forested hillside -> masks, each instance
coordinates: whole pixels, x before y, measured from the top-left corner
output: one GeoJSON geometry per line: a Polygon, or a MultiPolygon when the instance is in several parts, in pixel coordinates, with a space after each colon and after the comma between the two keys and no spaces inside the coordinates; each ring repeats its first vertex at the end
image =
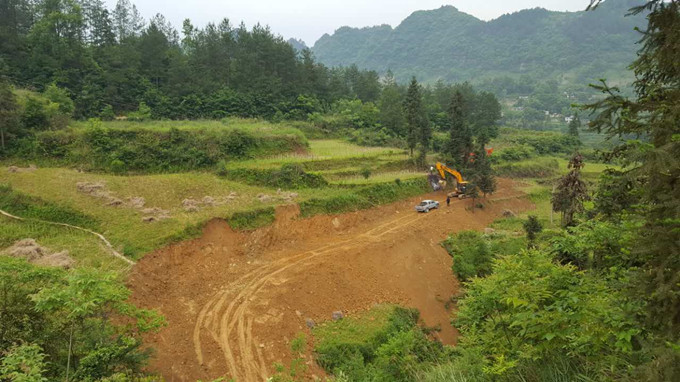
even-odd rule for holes
{"type": "Polygon", "coordinates": [[[635,55],[635,42],[641,37],[633,28],[645,24],[644,15],[624,16],[636,2],[631,0],[608,0],[593,12],[554,12],[539,8],[524,10],[486,22],[459,11],[451,5],[432,10],[415,12],[395,28],[385,25],[359,29],[342,27],[332,35],[325,35],[312,47],[316,57],[324,64],[334,66],[355,64],[362,68],[383,72],[391,68],[398,80],[403,81],[416,73],[422,81],[433,82],[440,78],[447,82],[466,81],[527,74],[534,79],[552,78],[582,84],[604,76],[614,81],[626,77],[625,68],[635,55]]]}
{"type": "Polygon", "coordinates": [[[377,74],[358,70],[330,69],[315,62],[309,53],[300,53],[285,40],[259,24],[250,29],[241,24],[237,26],[227,19],[198,28],[186,19],[179,33],[160,13],[147,21],[142,18],[134,5],[127,0],[120,0],[113,9],[108,9],[101,0],[41,0],[0,1],[0,79],[6,79],[16,87],[43,92],[50,84],[65,90],[75,105],[73,116],[77,118],[99,117],[108,118],[135,110],[149,108],[152,118],[180,119],[240,117],[271,117],[278,113],[285,115],[296,110],[303,115],[320,102],[327,104],[339,98],[355,98],[375,100],[377,91],[368,87],[377,85],[377,74]],[[367,78],[372,84],[365,85],[367,78]]]}

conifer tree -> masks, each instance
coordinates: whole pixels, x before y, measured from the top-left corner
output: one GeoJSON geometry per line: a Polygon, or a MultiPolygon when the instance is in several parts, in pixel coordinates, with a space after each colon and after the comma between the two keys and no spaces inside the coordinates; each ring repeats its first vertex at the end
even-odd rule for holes
{"type": "Polygon", "coordinates": [[[413,77],[407,91],[406,97],[404,102],[404,106],[406,118],[407,134],[407,143],[412,157],[416,146],[420,144],[420,150],[419,161],[423,164],[431,136],[431,131],[425,108],[424,108],[422,96],[422,90],[415,77],[413,77]]]}
{"type": "Polygon", "coordinates": [[[568,165],[570,172],[559,180],[555,191],[552,196],[552,205],[553,211],[562,213],[562,224],[566,227],[574,223],[575,214],[583,212],[584,208],[584,203],[589,197],[586,183],[581,178],[581,170],[585,165],[583,161],[583,157],[578,153],[573,156],[568,165]]]}
{"type": "Polygon", "coordinates": [[[575,137],[579,138],[579,130],[581,126],[581,122],[577,112],[573,117],[573,119],[569,122],[568,127],[568,134],[575,137]]]}
{"type": "Polygon", "coordinates": [[[452,98],[448,112],[450,120],[450,124],[449,139],[446,145],[445,150],[451,161],[453,166],[461,170],[469,165],[470,155],[473,150],[473,142],[472,133],[468,121],[468,116],[466,115],[467,103],[468,102],[460,91],[456,91],[452,98]]]}
{"type": "MultiPolygon", "coordinates": [[[[595,87],[607,97],[584,108],[598,113],[589,126],[596,131],[605,133],[610,137],[629,135],[644,136],[645,140],[629,141],[619,146],[611,153],[628,164],[627,173],[635,182],[646,206],[645,223],[634,251],[638,262],[643,264],[638,291],[642,291],[647,298],[649,324],[676,340],[680,337],[680,140],[680,64],[680,50],[677,45],[680,40],[680,1],[648,0],[642,5],[632,9],[633,14],[647,13],[648,24],[641,41],[642,47],[631,67],[636,77],[634,84],[635,98],[631,99],[623,96],[617,88],[608,86],[605,82],[595,87]]],[[[592,0],[591,6],[598,5],[602,1],[592,0]]]]}

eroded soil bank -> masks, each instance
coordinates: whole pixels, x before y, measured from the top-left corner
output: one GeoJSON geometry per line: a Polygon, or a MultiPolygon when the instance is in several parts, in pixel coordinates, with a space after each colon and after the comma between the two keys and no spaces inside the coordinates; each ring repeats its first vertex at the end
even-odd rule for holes
{"type": "MultiPolygon", "coordinates": [[[[273,226],[246,233],[234,232],[223,220],[214,220],[207,225],[201,238],[176,244],[149,254],[136,265],[129,280],[134,302],[142,307],[158,309],[168,319],[168,326],[159,333],[148,336],[147,343],[157,350],[150,367],[170,381],[208,380],[227,375],[242,381],[264,380],[273,373],[274,362],[288,362],[291,357],[288,342],[300,332],[308,332],[306,318],[319,322],[330,319],[333,311],[342,311],[347,314],[367,309],[377,303],[394,303],[419,309],[425,325],[442,327],[437,336],[446,344],[455,344],[457,332],[450,324],[450,313],[444,305],[457,291],[458,283],[451,271],[451,258],[439,244],[447,234],[463,230],[482,229],[508,209],[516,213],[533,207],[512,181],[500,179],[498,192],[488,199],[483,210],[470,211],[471,200],[454,200],[447,209],[442,192],[353,213],[298,219],[296,206],[280,207],[273,226]],[[412,207],[424,197],[439,200],[442,208],[426,214],[417,214],[412,207]]],[[[311,373],[321,373],[310,358],[311,373]]]]}

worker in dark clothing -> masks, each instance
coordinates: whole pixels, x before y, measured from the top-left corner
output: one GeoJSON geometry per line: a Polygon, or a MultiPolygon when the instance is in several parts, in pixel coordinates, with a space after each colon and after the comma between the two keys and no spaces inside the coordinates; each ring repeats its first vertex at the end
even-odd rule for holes
{"type": "Polygon", "coordinates": [[[449,196],[447,194],[446,204],[447,202],[447,207],[451,206],[450,205],[451,200],[449,196]]]}

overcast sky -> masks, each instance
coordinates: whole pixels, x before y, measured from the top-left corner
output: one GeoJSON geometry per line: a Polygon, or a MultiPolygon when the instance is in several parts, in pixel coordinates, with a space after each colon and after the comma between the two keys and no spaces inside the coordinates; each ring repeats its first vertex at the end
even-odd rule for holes
{"type": "MultiPolygon", "coordinates": [[[[529,8],[540,7],[552,10],[567,11],[584,10],[590,0],[352,0],[184,0],[132,0],[146,19],[160,12],[180,31],[183,19],[189,18],[195,26],[202,26],[209,22],[217,22],[226,16],[236,26],[243,20],[249,27],[258,22],[269,25],[274,32],[288,38],[293,37],[302,39],[310,46],[325,33],[331,34],[341,26],[361,27],[385,24],[396,26],[415,10],[434,9],[444,5],[453,5],[460,10],[485,20],[493,19],[503,14],[529,8]]],[[[117,0],[105,0],[112,9],[117,0]]]]}

